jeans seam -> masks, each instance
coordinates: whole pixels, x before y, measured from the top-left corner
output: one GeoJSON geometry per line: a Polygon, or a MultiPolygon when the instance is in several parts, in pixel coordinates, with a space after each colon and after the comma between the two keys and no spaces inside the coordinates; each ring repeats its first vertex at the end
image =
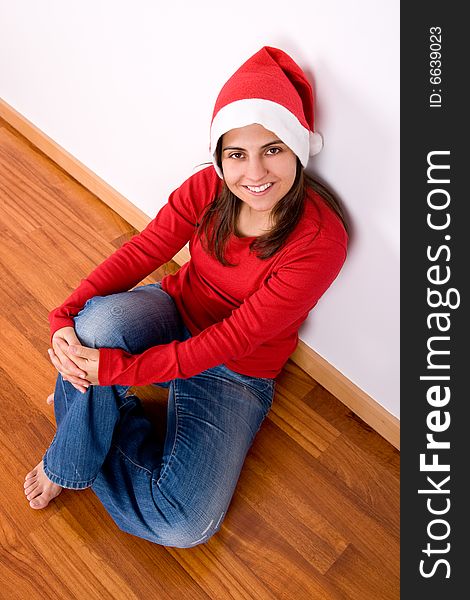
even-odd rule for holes
{"type": "Polygon", "coordinates": [[[248,386],[257,391],[261,393],[265,393],[269,388],[273,391],[275,384],[275,378],[270,378],[258,377],[239,373],[231,369],[225,364],[221,365],[228,371],[229,378],[237,383],[248,386]],[[263,382],[263,387],[257,387],[256,383],[260,383],[263,382]]]}
{"type": "Polygon", "coordinates": [[[136,397],[133,393],[132,395],[127,396],[123,399],[127,401],[122,404],[118,407],[119,410],[123,408],[128,404],[132,402],[135,402],[135,397],[136,397]],[[127,399],[128,398],[129,398],[128,401],[127,399]]]}
{"type": "Polygon", "coordinates": [[[129,462],[134,466],[139,468],[147,473],[151,476],[152,476],[152,471],[141,465],[140,465],[133,460],[128,456],[125,453],[120,447],[114,444],[113,443],[113,447],[115,447],[122,455],[129,462]]]}
{"type": "Polygon", "coordinates": [[[178,404],[178,398],[177,387],[174,383],[173,388],[175,407],[175,438],[173,444],[167,463],[162,471],[160,471],[159,476],[156,480],[152,478],[156,485],[159,486],[159,482],[163,480],[166,476],[168,470],[176,452],[179,434],[179,430],[178,423],[179,425],[178,404]]]}
{"type": "Polygon", "coordinates": [[[60,380],[60,384],[62,388],[62,391],[64,398],[66,410],[67,412],[69,409],[69,404],[65,387],[65,382],[62,375],[60,374],[59,373],[60,380]]]}

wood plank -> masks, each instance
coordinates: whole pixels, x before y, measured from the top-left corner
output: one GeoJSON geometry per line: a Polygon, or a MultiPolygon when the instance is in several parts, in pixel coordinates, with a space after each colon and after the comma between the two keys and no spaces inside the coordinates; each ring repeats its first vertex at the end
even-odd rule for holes
{"type": "Polygon", "coordinates": [[[273,404],[270,414],[270,420],[274,423],[300,445],[303,449],[314,457],[318,457],[339,436],[339,432],[326,421],[298,399],[292,399],[292,393],[288,393],[284,388],[277,388],[276,400],[273,404]]]}
{"type": "Polygon", "coordinates": [[[288,545],[287,549],[292,548],[320,573],[326,572],[341,554],[347,545],[349,539],[341,533],[338,528],[313,507],[308,489],[293,489],[288,475],[282,477],[276,469],[268,469],[267,465],[260,461],[254,448],[253,456],[248,457],[238,486],[238,495],[242,497],[256,513],[258,521],[261,517],[266,523],[279,524],[278,533],[288,545]]]}
{"type": "Polygon", "coordinates": [[[6,102],[0,98],[0,115],[5,129],[11,131],[12,127],[27,138],[29,147],[41,150],[35,154],[48,156],[61,171],[65,171],[72,178],[78,181],[88,190],[100,198],[117,213],[139,230],[143,229],[149,221],[149,217],[118,192],[89,169],[6,102]]]}
{"type": "Polygon", "coordinates": [[[341,593],[343,598],[350,600],[397,600],[399,585],[399,571],[395,571],[393,574],[385,576],[383,570],[372,562],[353,545],[350,545],[326,575],[326,579],[332,583],[341,593]]]}
{"type": "Polygon", "coordinates": [[[294,362],[332,394],[338,398],[376,431],[397,448],[400,447],[400,421],[374,399],[314,350],[301,340],[291,358],[294,362]]]}
{"type": "MultiPolygon", "coordinates": [[[[6,517],[3,513],[0,522],[0,549],[1,565],[0,569],[1,597],[10,600],[43,600],[47,598],[55,598],[63,600],[74,600],[80,596],[75,596],[67,585],[67,578],[64,582],[58,576],[55,570],[51,569],[50,565],[40,554],[33,543],[29,541],[26,535],[19,531],[17,521],[6,517]]],[[[53,557],[54,563],[59,562],[58,557],[62,556],[61,552],[53,557]]]]}
{"type": "MultiPolygon", "coordinates": [[[[50,517],[46,523],[36,528],[28,536],[37,551],[46,563],[55,562],[54,572],[64,586],[68,588],[73,596],[106,600],[135,600],[139,598],[118,571],[115,566],[103,560],[84,539],[79,524],[64,506],[60,512],[50,517]]],[[[154,590],[163,592],[157,580],[154,585],[154,590]]]]}
{"type": "MultiPolygon", "coordinates": [[[[30,339],[13,326],[9,320],[0,313],[0,362],[2,369],[16,384],[21,391],[38,407],[42,407],[45,398],[54,388],[56,374],[46,354],[33,345],[30,339]],[[14,340],[15,352],[10,351],[14,340]]],[[[48,339],[47,327],[44,331],[45,339],[48,339]]]]}
{"type": "Polygon", "coordinates": [[[280,533],[277,526],[272,522],[265,520],[252,511],[241,495],[237,494],[233,501],[233,509],[228,515],[220,532],[206,544],[192,549],[190,553],[179,551],[171,551],[185,566],[186,570],[208,590],[211,597],[222,600],[229,599],[281,599],[290,600],[295,598],[336,599],[342,598],[331,584],[291,546],[280,533]]]}
{"type": "Polygon", "coordinates": [[[261,600],[270,600],[274,597],[262,581],[247,568],[243,560],[219,537],[210,540],[206,544],[194,547],[187,551],[179,549],[168,549],[171,554],[184,568],[192,577],[196,581],[202,585],[211,598],[218,599],[250,600],[254,598],[261,600]]]}
{"type": "MultiPolygon", "coordinates": [[[[53,435],[53,427],[44,416],[36,418],[35,422],[26,422],[23,428],[16,427],[14,431],[10,430],[7,435],[4,431],[0,443],[0,463],[1,467],[0,474],[0,482],[2,486],[4,501],[0,508],[1,521],[9,520],[14,523],[18,534],[25,535],[34,529],[37,525],[47,521],[51,515],[58,511],[60,505],[56,502],[52,503],[49,511],[35,511],[31,509],[24,493],[23,483],[25,475],[38,463],[53,435]]],[[[67,491],[61,493],[66,495],[67,491]]]]}
{"type": "Polygon", "coordinates": [[[102,505],[91,490],[86,490],[82,493],[73,493],[72,497],[67,499],[67,512],[63,515],[79,533],[84,542],[104,561],[110,564],[125,577],[134,593],[140,598],[168,598],[179,600],[184,596],[196,600],[207,600],[211,597],[197,583],[172,555],[172,550],[122,532],[111,520],[102,505]]]}
{"type": "MultiPolygon", "coordinates": [[[[399,564],[398,539],[396,531],[390,529],[389,523],[375,514],[370,505],[350,490],[315,459],[301,449],[299,445],[267,419],[261,452],[258,445],[254,445],[252,449],[254,455],[268,475],[276,479],[277,488],[282,489],[283,485],[289,488],[290,492],[305,498],[305,502],[311,512],[319,513],[337,532],[367,555],[381,557],[384,571],[397,572],[399,564]],[[280,479],[280,473],[285,477],[280,479]]],[[[397,493],[392,484],[390,493],[397,493]]],[[[287,504],[285,510],[290,510],[287,504]]]]}
{"type": "Polygon", "coordinates": [[[375,512],[382,522],[387,521],[391,529],[398,538],[400,525],[400,506],[399,497],[400,481],[398,477],[390,473],[390,469],[384,467],[378,463],[359,447],[343,436],[333,441],[333,442],[319,458],[319,463],[326,467],[331,474],[339,481],[343,482],[351,492],[358,496],[375,512]],[[356,476],[361,472],[361,477],[356,476]],[[391,489],[395,493],[390,493],[391,489]]]}
{"type": "Polygon", "coordinates": [[[352,442],[359,447],[367,449],[368,455],[388,469],[392,471],[395,477],[399,478],[400,458],[400,452],[394,448],[368,424],[361,419],[345,405],[320,386],[319,386],[301,398],[320,415],[352,442]]]}

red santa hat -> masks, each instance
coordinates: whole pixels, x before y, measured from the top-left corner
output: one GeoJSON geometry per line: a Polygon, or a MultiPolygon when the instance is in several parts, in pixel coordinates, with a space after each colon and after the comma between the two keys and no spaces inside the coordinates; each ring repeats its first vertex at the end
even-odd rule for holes
{"type": "Polygon", "coordinates": [[[256,123],[275,133],[297,156],[304,168],[307,164],[309,157],[318,153],[323,145],[322,137],[314,129],[314,102],[312,88],[301,68],[281,49],[265,46],[244,63],[227,81],[218,95],[212,117],[210,147],[213,163],[218,174],[222,179],[223,175],[217,163],[216,152],[217,144],[222,135],[232,129],[256,123]]]}

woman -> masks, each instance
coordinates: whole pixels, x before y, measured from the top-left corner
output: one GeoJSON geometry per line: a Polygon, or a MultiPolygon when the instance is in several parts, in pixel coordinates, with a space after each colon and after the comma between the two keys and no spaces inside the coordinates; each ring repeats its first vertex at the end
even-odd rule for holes
{"type": "Polygon", "coordinates": [[[283,51],[265,46],[241,66],[223,87],[216,102],[211,127],[212,164],[193,175],[180,186],[150,224],[95,269],[63,303],[49,314],[52,338],[51,361],[59,372],[54,395],[57,431],[41,462],[25,478],[25,493],[32,508],[42,509],[65,487],[73,490],[91,487],[119,527],[127,532],[165,546],[190,547],[208,540],[220,527],[230,502],[248,449],[270,408],[274,393],[274,379],[296,347],[298,328],[337,275],[345,259],[347,238],[340,210],[329,192],[303,173],[309,157],[321,150],[321,138],[314,130],[312,89],[300,67],[283,51]],[[130,386],[152,384],[169,388],[167,433],[164,442],[159,443],[137,397],[125,394],[130,386]],[[192,259],[175,274],[166,276],[161,283],[131,288],[175,255],[189,240],[192,259]]]}

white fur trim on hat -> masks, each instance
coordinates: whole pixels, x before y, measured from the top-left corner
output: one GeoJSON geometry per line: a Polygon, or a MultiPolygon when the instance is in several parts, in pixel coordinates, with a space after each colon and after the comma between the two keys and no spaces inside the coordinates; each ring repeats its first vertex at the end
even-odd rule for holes
{"type": "Polygon", "coordinates": [[[323,141],[322,136],[318,132],[314,132],[310,131],[309,134],[309,155],[314,156],[320,152],[323,146],[323,141]]]}
{"type": "Polygon", "coordinates": [[[320,151],[322,142],[321,136],[310,131],[302,125],[295,115],[282,105],[272,101],[258,98],[238,100],[224,106],[218,111],[213,120],[211,127],[210,151],[215,169],[220,178],[224,177],[216,162],[216,147],[221,136],[232,129],[242,127],[256,123],[275,133],[298,157],[302,165],[306,167],[311,151],[311,139],[315,139],[317,149],[314,154],[320,151]],[[318,137],[321,145],[318,148],[318,137]]]}

